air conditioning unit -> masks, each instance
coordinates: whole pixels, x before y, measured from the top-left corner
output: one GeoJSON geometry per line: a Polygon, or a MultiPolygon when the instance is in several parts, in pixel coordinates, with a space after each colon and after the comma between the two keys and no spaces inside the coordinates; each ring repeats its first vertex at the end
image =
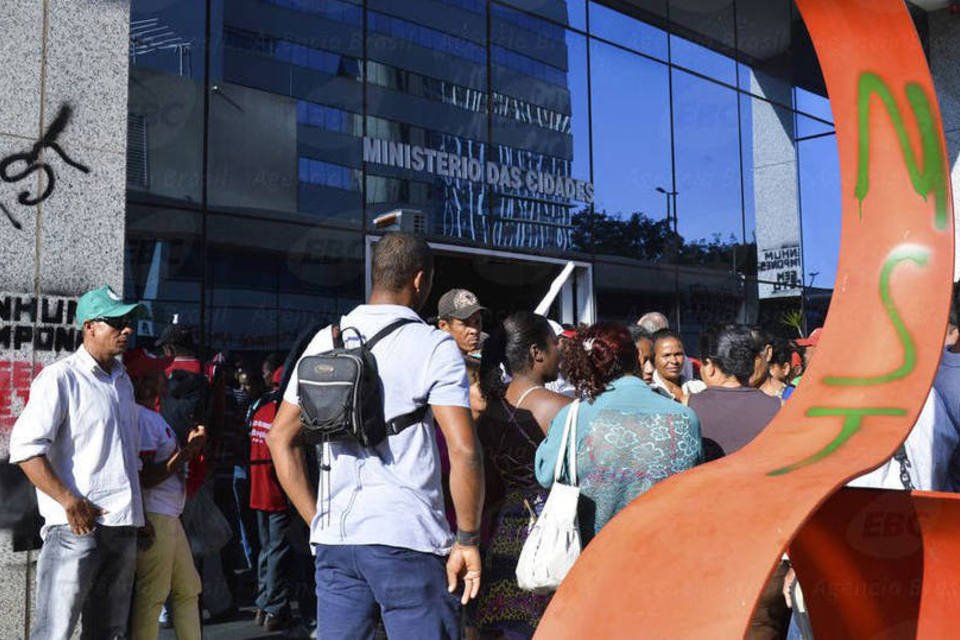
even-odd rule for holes
{"type": "Polygon", "coordinates": [[[376,230],[385,232],[392,231],[402,231],[420,235],[425,235],[428,231],[428,219],[427,214],[421,211],[412,209],[396,209],[376,217],[373,221],[373,225],[376,230]]]}

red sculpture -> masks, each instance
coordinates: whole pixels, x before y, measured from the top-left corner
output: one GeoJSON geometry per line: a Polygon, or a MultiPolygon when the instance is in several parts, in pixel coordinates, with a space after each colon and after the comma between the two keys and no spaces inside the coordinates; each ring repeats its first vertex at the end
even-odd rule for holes
{"type": "Polygon", "coordinates": [[[932,382],[943,345],[953,273],[953,218],[946,151],[934,88],[918,38],[904,2],[890,0],[796,0],[819,55],[833,110],[840,158],[842,193],[842,246],[832,303],[816,356],[799,389],[763,433],[738,453],[663,481],[626,508],[591,542],[554,598],[536,633],[541,639],[576,638],[735,638],[744,636],[760,591],[787,546],[806,594],[816,638],[953,637],[943,628],[956,609],[947,577],[960,564],[960,544],[945,533],[960,526],[960,501],[944,494],[903,493],[881,500],[892,492],[841,489],[847,481],[884,463],[903,441],[918,416],[932,382]],[[908,560],[888,562],[872,557],[868,534],[887,531],[910,551],[908,560]],[[865,526],[870,509],[909,526],[876,529],[877,515],[865,526]],[[877,591],[877,580],[909,586],[877,591]]]}

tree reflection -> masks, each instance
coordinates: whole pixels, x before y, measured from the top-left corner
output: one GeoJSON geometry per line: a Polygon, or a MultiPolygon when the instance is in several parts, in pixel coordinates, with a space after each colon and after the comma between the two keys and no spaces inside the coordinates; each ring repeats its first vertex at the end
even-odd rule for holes
{"type": "Polygon", "coordinates": [[[644,261],[671,263],[737,272],[746,275],[756,275],[757,250],[755,242],[742,243],[731,233],[725,238],[719,233],[715,233],[708,239],[685,240],[681,235],[674,233],[667,219],[654,220],[642,212],[635,212],[627,216],[615,216],[602,211],[583,210],[573,214],[571,240],[575,250],[628,257],[644,261]]]}

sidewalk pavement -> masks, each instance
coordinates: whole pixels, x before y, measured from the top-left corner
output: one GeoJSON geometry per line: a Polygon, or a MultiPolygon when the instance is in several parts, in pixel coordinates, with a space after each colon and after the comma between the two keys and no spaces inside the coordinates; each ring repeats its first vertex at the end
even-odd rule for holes
{"type": "MultiPolygon", "coordinates": [[[[310,630],[305,629],[302,625],[293,624],[289,630],[270,633],[254,623],[254,608],[242,608],[234,620],[212,624],[203,624],[203,639],[208,640],[259,640],[287,638],[292,639],[309,638],[310,630]]],[[[177,640],[173,629],[161,629],[159,640],[177,640]]]]}

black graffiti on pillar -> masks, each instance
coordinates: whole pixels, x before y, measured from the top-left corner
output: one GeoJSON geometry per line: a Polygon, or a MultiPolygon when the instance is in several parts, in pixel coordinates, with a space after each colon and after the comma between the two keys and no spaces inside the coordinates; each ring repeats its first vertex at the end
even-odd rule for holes
{"type": "MultiPolygon", "coordinates": [[[[35,195],[28,189],[21,191],[17,198],[18,203],[24,206],[32,206],[43,202],[53,193],[56,182],[56,173],[50,164],[39,161],[41,152],[45,149],[53,151],[68,165],[84,173],[89,173],[90,169],[85,165],[69,157],[57,141],[71,120],[73,110],[69,104],[63,104],[54,120],[43,135],[28,151],[7,156],[0,160],[0,180],[9,183],[15,183],[26,179],[40,170],[45,174],[46,180],[41,192],[35,195]],[[23,163],[23,168],[14,167],[19,163],[23,163]]],[[[0,202],[0,207],[12,225],[18,230],[23,226],[14,217],[8,208],[0,202]]]]}

